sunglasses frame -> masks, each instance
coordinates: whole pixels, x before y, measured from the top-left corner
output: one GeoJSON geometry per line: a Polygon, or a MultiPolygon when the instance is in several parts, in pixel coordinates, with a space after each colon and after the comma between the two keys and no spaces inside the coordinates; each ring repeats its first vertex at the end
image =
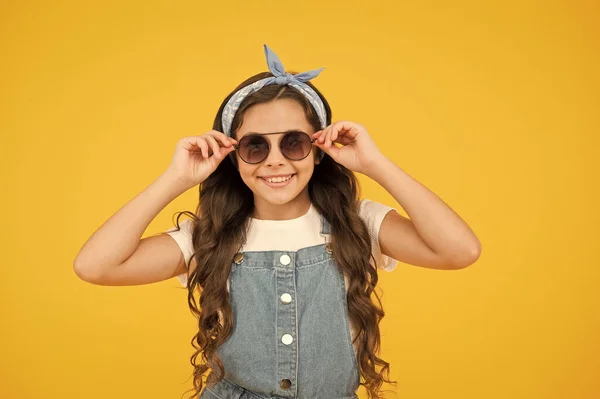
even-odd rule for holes
{"type": "MultiPolygon", "coordinates": [[[[310,154],[310,150],[307,155],[302,158],[298,159],[292,159],[285,155],[281,148],[281,143],[284,137],[288,134],[297,133],[301,133],[309,137],[311,145],[318,139],[311,138],[309,134],[305,132],[298,130],[288,130],[290,131],[268,133],[262,134],[253,133],[245,136],[240,139],[240,143],[245,137],[254,136],[264,136],[276,134],[283,134],[277,143],[280,151],[284,157],[292,161],[299,161],[306,158],[310,154]]],[[[271,144],[269,140],[265,139],[266,143],[267,141],[268,149],[267,156],[263,159],[261,161],[252,163],[248,162],[240,156],[239,149],[239,144],[235,144],[233,145],[238,155],[245,163],[250,164],[258,164],[262,162],[267,159],[271,151],[271,144]]]]}

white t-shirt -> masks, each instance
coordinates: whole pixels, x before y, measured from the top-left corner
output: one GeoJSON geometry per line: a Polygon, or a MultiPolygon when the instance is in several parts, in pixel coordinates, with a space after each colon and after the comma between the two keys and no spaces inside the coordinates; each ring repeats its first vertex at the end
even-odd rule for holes
{"type": "MultiPolygon", "coordinates": [[[[315,207],[311,204],[309,211],[298,218],[285,220],[264,220],[252,218],[249,224],[247,235],[247,241],[240,251],[265,251],[274,250],[294,252],[302,248],[326,243],[325,238],[320,234],[321,228],[320,216],[315,207]]],[[[371,239],[372,251],[378,267],[389,272],[393,271],[397,264],[396,260],[381,253],[378,236],[381,224],[386,214],[395,208],[364,198],[361,202],[359,213],[367,225],[371,239]]],[[[184,256],[186,264],[193,254],[192,237],[192,219],[186,219],[180,223],[181,230],[176,231],[176,226],[166,231],[178,244],[184,256]]],[[[176,276],[183,286],[187,286],[187,274],[176,276]]],[[[229,280],[226,288],[229,292],[229,280]]]]}

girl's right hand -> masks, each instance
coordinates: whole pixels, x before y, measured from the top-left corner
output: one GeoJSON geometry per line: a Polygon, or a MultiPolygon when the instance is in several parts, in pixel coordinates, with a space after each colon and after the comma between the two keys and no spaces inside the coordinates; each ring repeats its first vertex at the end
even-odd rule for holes
{"type": "Polygon", "coordinates": [[[184,182],[192,187],[201,183],[211,174],[214,172],[222,160],[231,152],[235,150],[233,144],[238,144],[237,140],[230,137],[221,132],[212,130],[201,135],[184,137],[177,142],[176,149],[171,162],[170,169],[180,181],[184,182]]]}

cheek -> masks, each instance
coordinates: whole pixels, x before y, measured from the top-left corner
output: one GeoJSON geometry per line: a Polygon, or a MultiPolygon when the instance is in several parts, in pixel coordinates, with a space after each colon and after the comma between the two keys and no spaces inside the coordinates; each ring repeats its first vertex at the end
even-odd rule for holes
{"type": "Polygon", "coordinates": [[[311,156],[310,156],[305,159],[308,162],[302,162],[302,164],[297,165],[296,169],[298,173],[302,173],[303,177],[309,179],[311,176],[314,170],[314,161],[311,156]]]}
{"type": "Polygon", "coordinates": [[[242,179],[244,181],[248,184],[255,180],[256,180],[256,178],[255,174],[256,168],[254,168],[246,164],[240,165],[239,172],[242,179]]]}

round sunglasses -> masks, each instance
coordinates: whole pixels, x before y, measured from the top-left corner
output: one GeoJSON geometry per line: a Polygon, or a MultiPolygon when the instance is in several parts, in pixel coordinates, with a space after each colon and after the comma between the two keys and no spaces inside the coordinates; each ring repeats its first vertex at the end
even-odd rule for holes
{"type": "Polygon", "coordinates": [[[279,148],[282,154],[288,159],[294,161],[298,161],[307,157],[311,153],[312,144],[317,140],[311,138],[307,133],[300,131],[288,131],[286,132],[279,132],[263,134],[259,134],[253,133],[246,135],[240,139],[238,144],[234,144],[234,147],[243,161],[250,164],[256,164],[265,160],[270,152],[271,148],[270,142],[264,136],[268,135],[285,133],[279,140],[279,148]]]}

